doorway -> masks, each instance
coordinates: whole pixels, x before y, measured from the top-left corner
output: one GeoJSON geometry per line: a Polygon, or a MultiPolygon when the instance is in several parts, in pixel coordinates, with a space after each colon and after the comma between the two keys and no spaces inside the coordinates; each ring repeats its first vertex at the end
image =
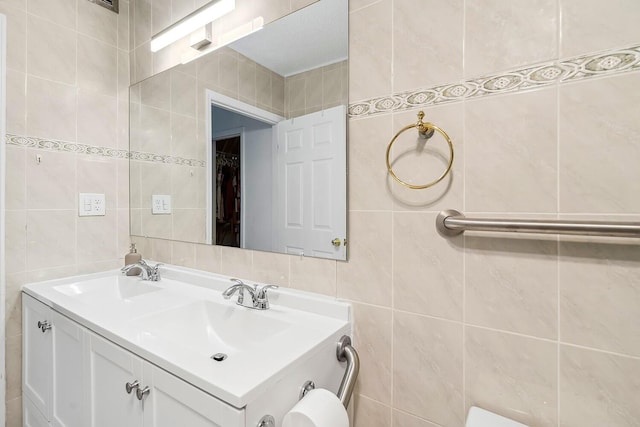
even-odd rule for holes
{"type": "Polygon", "coordinates": [[[215,192],[214,197],[216,208],[215,222],[213,226],[215,230],[215,244],[225,246],[240,247],[241,237],[241,166],[240,162],[241,154],[241,135],[228,136],[212,141],[215,147],[216,159],[213,174],[216,178],[215,192]]]}

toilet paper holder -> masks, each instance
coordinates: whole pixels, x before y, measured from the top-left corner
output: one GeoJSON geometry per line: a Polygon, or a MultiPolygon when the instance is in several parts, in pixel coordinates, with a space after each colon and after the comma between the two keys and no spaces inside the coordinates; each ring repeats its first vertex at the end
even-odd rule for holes
{"type": "MultiPolygon", "coordinates": [[[[349,336],[343,335],[339,341],[337,346],[336,355],[338,361],[342,362],[347,361],[347,366],[342,381],[336,394],[338,398],[346,409],[347,408],[354,389],[359,371],[360,363],[358,353],[351,344],[351,340],[349,336]]],[[[302,399],[307,393],[315,388],[315,383],[309,380],[304,383],[302,387],[299,399],[302,399]]]]}

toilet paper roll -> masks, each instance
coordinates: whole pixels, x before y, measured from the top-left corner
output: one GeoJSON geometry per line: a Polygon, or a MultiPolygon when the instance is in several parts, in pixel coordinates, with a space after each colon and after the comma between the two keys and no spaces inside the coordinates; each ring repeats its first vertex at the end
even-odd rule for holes
{"type": "Polygon", "coordinates": [[[349,427],[349,422],[346,410],[336,395],[329,391],[324,389],[315,389],[308,392],[305,397],[301,400],[284,416],[283,420],[282,427],[349,427]]]}

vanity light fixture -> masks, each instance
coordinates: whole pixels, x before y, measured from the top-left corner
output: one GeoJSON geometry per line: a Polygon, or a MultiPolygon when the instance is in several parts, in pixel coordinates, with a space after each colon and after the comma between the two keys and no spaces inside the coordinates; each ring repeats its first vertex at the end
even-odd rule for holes
{"type": "Polygon", "coordinates": [[[182,56],[181,64],[184,64],[188,63],[200,57],[216,50],[262,29],[264,25],[264,18],[261,16],[252,20],[218,36],[213,38],[212,42],[205,47],[200,49],[192,48],[182,56]]]}
{"type": "Polygon", "coordinates": [[[156,52],[182,38],[188,35],[194,31],[210,23],[232,11],[235,9],[235,0],[213,0],[197,10],[153,36],[150,45],[151,52],[156,52]]]}

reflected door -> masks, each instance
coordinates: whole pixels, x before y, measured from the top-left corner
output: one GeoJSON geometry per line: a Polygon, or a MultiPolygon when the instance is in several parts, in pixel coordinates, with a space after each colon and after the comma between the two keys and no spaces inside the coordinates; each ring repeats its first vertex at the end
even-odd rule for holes
{"type": "Polygon", "coordinates": [[[274,240],[278,246],[274,249],[292,254],[339,259],[347,259],[344,243],[346,238],[346,223],[344,213],[346,209],[346,183],[344,179],[346,172],[346,111],[344,106],[340,106],[277,123],[277,131],[278,140],[275,166],[277,179],[276,192],[275,215],[276,223],[274,240]]]}

